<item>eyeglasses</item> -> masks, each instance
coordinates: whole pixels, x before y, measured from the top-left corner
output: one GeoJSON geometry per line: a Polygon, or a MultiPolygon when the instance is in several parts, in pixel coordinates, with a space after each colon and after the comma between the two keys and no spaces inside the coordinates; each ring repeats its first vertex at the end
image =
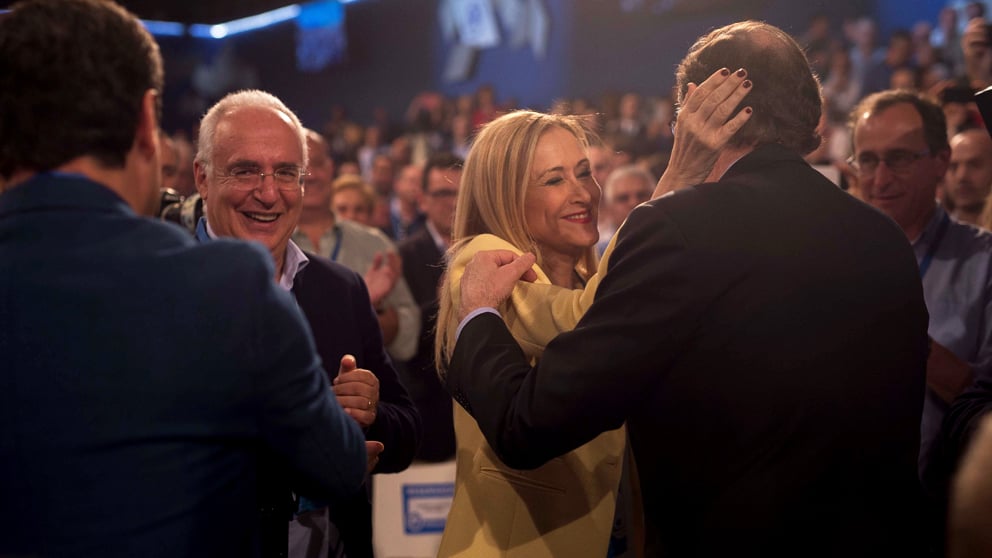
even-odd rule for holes
{"type": "Polygon", "coordinates": [[[229,185],[236,190],[243,191],[253,191],[262,185],[265,177],[272,177],[277,188],[283,191],[298,191],[301,187],[308,174],[303,168],[296,166],[288,166],[277,168],[271,173],[263,173],[258,167],[248,166],[231,168],[226,174],[217,174],[218,177],[229,180],[229,185]]]}
{"type": "Polygon", "coordinates": [[[862,176],[867,176],[875,173],[880,162],[884,162],[885,166],[892,172],[899,173],[906,171],[918,160],[930,154],[929,149],[918,152],[900,149],[891,151],[880,157],[874,153],[868,152],[862,153],[851,157],[846,161],[862,176]]]}
{"type": "Polygon", "coordinates": [[[426,195],[433,199],[449,199],[457,197],[458,193],[456,190],[450,189],[441,189],[437,190],[429,192],[428,191],[426,195]]]}

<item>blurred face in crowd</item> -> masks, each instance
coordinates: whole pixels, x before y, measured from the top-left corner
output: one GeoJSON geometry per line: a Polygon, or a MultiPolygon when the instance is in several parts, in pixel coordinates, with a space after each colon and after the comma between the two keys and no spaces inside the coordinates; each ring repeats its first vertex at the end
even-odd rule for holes
{"type": "Polygon", "coordinates": [[[456,168],[444,169],[435,167],[430,169],[427,179],[427,184],[422,205],[422,209],[428,220],[443,237],[450,237],[452,228],[457,197],[460,186],[462,171],[456,168]]]}
{"type": "Polygon", "coordinates": [[[305,188],[303,198],[303,207],[307,209],[330,211],[332,194],[332,182],[334,174],[334,166],[333,161],[328,155],[326,142],[316,133],[308,130],[307,134],[308,152],[308,168],[309,174],[305,180],[305,188]]]}
{"type": "Polygon", "coordinates": [[[393,165],[388,156],[380,155],[374,158],[372,165],[371,176],[372,184],[378,195],[389,195],[393,186],[393,165]]]}
{"type": "Polygon", "coordinates": [[[965,61],[969,71],[987,73],[989,69],[988,65],[990,58],[990,42],[987,24],[982,19],[976,19],[968,22],[962,38],[962,49],[965,57],[965,61]]]}
{"type": "Polygon", "coordinates": [[[854,132],[855,159],[860,167],[859,172],[860,188],[865,201],[891,217],[907,232],[921,232],[935,207],[936,188],[947,168],[947,153],[931,154],[925,139],[922,117],[910,103],[898,103],[873,114],[859,117],[854,132]]]}
{"type": "Polygon", "coordinates": [[[356,189],[352,188],[341,189],[334,193],[332,203],[334,212],[339,219],[353,221],[365,225],[370,225],[372,211],[366,199],[362,193],[356,189]]]}
{"type": "Polygon", "coordinates": [[[359,164],[352,161],[345,161],[340,164],[338,172],[338,176],[353,175],[361,175],[359,164]]]}
{"type": "Polygon", "coordinates": [[[608,197],[608,210],[614,225],[619,226],[636,206],[650,199],[655,184],[648,184],[642,176],[635,174],[628,174],[615,179],[610,185],[610,189],[608,197]]]}
{"type": "Polygon", "coordinates": [[[985,130],[974,129],[957,134],[951,141],[951,149],[950,162],[945,180],[945,189],[955,208],[960,208],[967,211],[979,211],[983,207],[992,187],[992,139],[985,130]]]}
{"type": "Polygon", "coordinates": [[[897,66],[907,63],[911,59],[913,51],[913,45],[910,38],[905,36],[893,37],[890,41],[887,57],[889,61],[892,65],[897,66]]]}
{"type": "Polygon", "coordinates": [[[179,176],[179,155],[174,142],[164,133],[159,135],[160,155],[160,160],[162,179],[162,187],[174,189],[175,191],[179,176]]]}
{"type": "Polygon", "coordinates": [[[578,260],[587,249],[598,241],[599,235],[597,221],[600,198],[600,189],[593,178],[591,167],[584,148],[572,133],[561,127],[553,126],[540,136],[534,153],[525,201],[525,218],[531,235],[537,243],[545,260],[553,258],[578,260]]]}
{"type": "Polygon", "coordinates": [[[196,164],[197,188],[205,202],[207,219],[215,234],[260,242],[269,250],[280,269],[284,259],[287,242],[297,224],[302,206],[303,190],[299,180],[284,180],[294,174],[299,178],[306,163],[300,136],[288,116],[271,108],[239,107],[222,116],[214,132],[212,160],[206,165],[196,164]],[[259,173],[266,173],[265,178],[259,177],[259,173]]]}
{"type": "Polygon", "coordinates": [[[613,168],[612,155],[606,147],[596,145],[588,147],[588,158],[590,163],[594,178],[599,186],[604,186],[609,175],[613,168]]]}
{"type": "Polygon", "coordinates": [[[412,204],[419,204],[422,193],[422,187],[421,183],[423,168],[417,165],[408,165],[403,167],[396,179],[394,186],[394,193],[402,202],[412,204]]]}

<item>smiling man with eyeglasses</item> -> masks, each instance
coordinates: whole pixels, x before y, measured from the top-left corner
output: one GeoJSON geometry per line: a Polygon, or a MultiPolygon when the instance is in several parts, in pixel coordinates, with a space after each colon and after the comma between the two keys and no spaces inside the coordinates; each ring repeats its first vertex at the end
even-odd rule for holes
{"type": "MultiPolygon", "coordinates": [[[[279,99],[263,91],[251,90],[228,94],[209,110],[201,122],[198,151],[195,162],[195,182],[207,209],[195,232],[199,242],[210,242],[219,236],[259,242],[270,252],[275,265],[274,280],[291,294],[307,319],[319,356],[329,374],[338,403],[364,431],[370,472],[399,472],[411,463],[421,435],[420,419],[388,356],[366,284],[358,274],[340,264],[304,251],[291,240],[303,210],[311,145],[299,120],[279,99]]],[[[259,523],[262,527],[262,557],[309,555],[321,547],[335,557],[340,551],[353,558],[371,557],[371,508],[365,490],[330,503],[294,482],[295,478],[279,461],[268,459],[259,473],[259,523]],[[301,497],[294,504],[292,493],[301,497]]],[[[319,157],[314,158],[313,173],[319,177],[325,170],[319,157]]]]}
{"type": "Polygon", "coordinates": [[[890,217],[903,229],[915,252],[930,318],[928,332],[932,340],[930,356],[927,365],[927,385],[921,431],[920,472],[929,491],[940,493],[949,471],[937,469],[935,449],[944,417],[952,401],[974,382],[992,379],[992,236],[988,232],[953,220],[935,199],[937,187],[949,167],[950,153],[942,107],[915,93],[904,91],[885,91],[867,97],[853,110],[850,123],[854,145],[852,164],[856,170],[863,199],[890,217]]]}
{"type": "MultiPolygon", "coordinates": [[[[199,228],[206,227],[211,236],[233,237],[257,241],[263,244],[272,255],[275,263],[276,280],[291,287],[295,270],[286,271],[288,241],[298,221],[302,206],[303,181],[307,159],[307,148],[298,119],[280,108],[283,104],[270,95],[256,90],[227,97],[205,116],[201,125],[200,146],[194,164],[196,186],[206,205],[206,219],[199,228]]],[[[302,261],[294,251],[290,256],[290,266],[297,265],[302,261]]]]}

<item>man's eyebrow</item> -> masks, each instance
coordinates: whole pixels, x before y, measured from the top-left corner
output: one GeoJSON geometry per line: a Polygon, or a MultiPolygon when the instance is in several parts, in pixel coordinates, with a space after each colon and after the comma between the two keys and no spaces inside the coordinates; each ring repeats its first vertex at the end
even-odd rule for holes
{"type": "MultiPolygon", "coordinates": [[[[264,166],[258,162],[253,160],[240,159],[230,162],[227,166],[227,168],[243,167],[262,168],[264,166]]],[[[286,161],[284,162],[278,162],[273,164],[273,168],[276,169],[288,167],[305,168],[297,162],[286,161]]]]}

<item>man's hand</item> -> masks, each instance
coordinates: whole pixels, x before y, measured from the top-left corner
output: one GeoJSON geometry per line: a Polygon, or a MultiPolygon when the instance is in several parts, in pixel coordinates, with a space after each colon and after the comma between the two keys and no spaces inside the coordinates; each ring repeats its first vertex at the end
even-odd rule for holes
{"type": "Polygon", "coordinates": [[[746,107],[731,118],[734,111],[751,89],[751,84],[744,69],[733,72],[722,68],[699,85],[689,82],[683,105],[678,113],[672,152],[669,164],[654,192],[653,197],[658,197],[671,191],[704,182],[716,163],[720,152],[737,131],[750,119],[752,111],[750,107],[746,107]]]}
{"type": "Polygon", "coordinates": [[[351,355],[345,355],[341,360],[339,372],[332,382],[332,387],[339,403],[348,415],[352,417],[365,430],[374,423],[377,413],[376,409],[379,399],[379,381],[371,371],[365,369],[357,368],[356,359],[351,355]]]}
{"type": "Polygon", "coordinates": [[[387,251],[376,253],[371,264],[363,277],[369,292],[371,302],[373,306],[379,306],[383,299],[392,291],[402,272],[402,263],[399,255],[394,252],[387,251]]]}
{"type": "Polygon", "coordinates": [[[945,347],[935,341],[931,341],[931,349],[927,364],[927,384],[943,401],[950,403],[968,387],[973,381],[973,373],[969,364],[961,360],[945,347]]]}
{"type": "Polygon", "coordinates": [[[384,444],[377,441],[366,441],[367,461],[367,472],[371,473],[379,461],[379,456],[384,450],[384,444]]]}
{"type": "Polygon", "coordinates": [[[511,251],[503,250],[492,250],[477,252],[467,265],[460,282],[460,303],[457,314],[460,321],[473,311],[485,307],[497,307],[508,298],[518,280],[535,281],[538,275],[530,268],[537,262],[535,256],[529,252],[518,256],[511,251]]]}

